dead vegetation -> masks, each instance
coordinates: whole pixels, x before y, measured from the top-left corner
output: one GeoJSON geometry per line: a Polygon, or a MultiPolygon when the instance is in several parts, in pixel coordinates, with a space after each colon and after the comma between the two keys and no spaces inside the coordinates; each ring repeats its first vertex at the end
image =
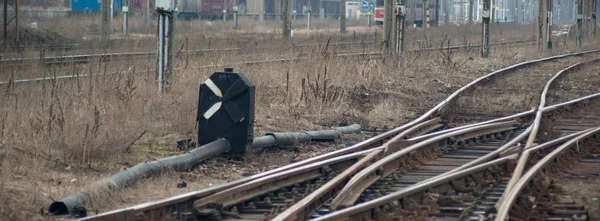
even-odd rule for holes
{"type": "MultiPolygon", "coordinates": [[[[171,93],[157,97],[153,59],[130,59],[98,60],[82,65],[44,66],[34,63],[17,67],[2,67],[0,81],[9,81],[0,85],[0,198],[0,215],[10,220],[40,220],[39,208],[56,199],[87,188],[92,183],[139,162],[176,154],[175,140],[194,137],[198,86],[212,73],[228,66],[246,74],[257,87],[255,135],[273,131],[299,131],[325,128],[343,123],[360,123],[366,128],[395,126],[413,118],[471,80],[500,67],[530,58],[543,56],[527,45],[493,47],[491,59],[480,59],[477,50],[452,51],[447,48],[455,43],[478,45],[477,27],[446,27],[424,30],[411,29],[409,40],[418,51],[409,53],[402,59],[380,59],[370,56],[336,57],[337,53],[351,50],[369,52],[378,46],[366,46],[358,49],[337,47],[330,42],[380,41],[379,29],[358,27],[344,35],[335,34],[335,22],[325,22],[314,31],[302,31],[289,42],[278,38],[275,22],[265,22],[265,31],[256,23],[245,21],[241,22],[242,32],[225,31],[228,26],[219,22],[183,21],[177,26],[182,30],[178,43],[187,49],[238,47],[245,49],[237,53],[222,53],[177,57],[177,82],[171,93]],[[32,83],[15,83],[16,79],[84,74],[89,76],[64,80],[57,79],[32,83]],[[235,63],[241,61],[293,57],[307,57],[302,60],[256,64],[235,63]],[[308,49],[292,52],[285,49],[289,44],[313,44],[308,49]],[[258,49],[267,45],[273,48],[258,49]]],[[[212,159],[187,173],[169,173],[142,182],[132,189],[122,190],[110,195],[95,196],[89,211],[104,211],[177,194],[227,181],[327,152],[344,145],[345,141],[336,145],[312,144],[293,150],[255,150],[242,161],[223,158],[212,159]],[[177,189],[175,184],[182,181],[188,182],[188,189],[177,189]]],[[[66,36],[93,36],[94,26],[99,20],[72,19],[58,23],[52,29],[63,30],[66,36]]],[[[131,51],[153,48],[152,37],[131,35],[124,40],[133,44],[113,43],[114,50],[131,51]]],[[[506,28],[498,41],[524,40],[519,28],[506,28]]],[[[151,35],[150,25],[133,21],[132,30],[151,35]]],[[[42,53],[38,51],[26,51],[21,54],[7,54],[11,56],[42,53]]],[[[347,138],[351,140],[363,139],[363,134],[347,138]]],[[[103,49],[85,49],[86,52],[103,49]]]]}

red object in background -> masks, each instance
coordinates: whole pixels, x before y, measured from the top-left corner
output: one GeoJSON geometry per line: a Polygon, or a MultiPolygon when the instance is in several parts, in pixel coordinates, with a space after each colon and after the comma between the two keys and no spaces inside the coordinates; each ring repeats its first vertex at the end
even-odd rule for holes
{"type": "MultiPolygon", "coordinates": [[[[202,0],[202,11],[201,15],[203,18],[216,19],[220,18],[222,16],[223,10],[223,1],[221,0],[202,0]]],[[[232,15],[233,1],[234,0],[227,0],[227,15],[232,15]]]]}
{"type": "Polygon", "coordinates": [[[375,8],[374,13],[374,18],[376,22],[383,22],[384,18],[384,8],[382,7],[378,8],[375,8]]]}

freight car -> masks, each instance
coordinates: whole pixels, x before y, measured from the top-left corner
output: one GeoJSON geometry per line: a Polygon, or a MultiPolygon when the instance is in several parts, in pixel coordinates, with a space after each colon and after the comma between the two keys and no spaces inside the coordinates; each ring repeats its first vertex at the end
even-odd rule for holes
{"type": "MultiPolygon", "coordinates": [[[[103,0],[72,0],[71,7],[71,11],[75,13],[87,13],[100,12],[101,10],[101,1],[103,0]]],[[[113,0],[113,10],[114,12],[121,11],[123,0],[113,0]]]]}
{"type": "MultiPolygon", "coordinates": [[[[406,18],[408,21],[412,21],[414,25],[419,26],[417,27],[422,27],[424,23],[423,20],[423,3],[417,3],[414,10],[407,7],[406,18]]],[[[383,9],[384,0],[376,0],[375,14],[374,19],[377,25],[383,25],[383,9]]],[[[429,24],[433,24],[436,23],[436,6],[434,2],[429,5],[429,24]]]]}

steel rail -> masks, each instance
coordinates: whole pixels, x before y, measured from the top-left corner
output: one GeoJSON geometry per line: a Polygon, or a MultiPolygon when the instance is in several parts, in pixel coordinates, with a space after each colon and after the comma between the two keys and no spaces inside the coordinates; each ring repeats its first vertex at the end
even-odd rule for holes
{"type": "MultiPolygon", "coordinates": [[[[549,90],[551,86],[557,78],[561,77],[563,73],[565,73],[581,66],[588,63],[599,61],[600,59],[595,59],[577,63],[561,70],[556,73],[551,79],[547,81],[540,96],[540,102],[538,107],[536,113],[534,121],[532,125],[532,130],[529,134],[528,138],[523,150],[529,149],[533,144],[536,138],[539,129],[546,104],[547,96],[549,90]]],[[[500,205],[503,200],[505,195],[509,193],[514,185],[520,178],[523,173],[526,164],[529,157],[529,152],[525,151],[519,158],[519,160],[508,183],[503,195],[500,198],[500,199],[496,205],[500,205]]]]}
{"type": "MultiPolygon", "coordinates": [[[[273,221],[292,220],[303,219],[302,212],[307,212],[307,208],[329,192],[335,188],[339,188],[341,184],[359,171],[359,169],[367,167],[368,168],[374,166],[368,164],[384,156],[394,153],[403,146],[407,146],[407,144],[397,145],[397,143],[403,137],[399,135],[382,146],[386,149],[378,151],[374,151],[359,161],[317,190],[302,200],[286,210],[273,219],[273,221]]],[[[419,140],[421,143],[411,145],[399,151],[403,155],[444,139],[448,139],[452,137],[489,129],[502,127],[507,125],[511,125],[516,122],[496,122],[499,120],[492,120],[490,124],[466,127],[461,130],[455,130],[428,140],[419,140]]],[[[344,188],[337,196],[349,196],[357,192],[352,192],[346,193],[342,191],[346,190],[344,188]]],[[[330,204],[330,209],[334,208],[335,200],[330,204]]],[[[353,182],[350,179],[348,183],[353,182]]]]}
{"type": "Polygon", "coordinates": [[[284,211],[274,218],[273,221],[278,220],[288,220],[297,218],[302,211],[307,212],[306,209],[310,205],[314,203],[319,199],[324,196],[335,188],[338,188],[341,183],[349,177],[362,169],[372,161],[378,159],[383,154],[388,152],[389,145],[394,142],[416,133],[427,131],[438,128],[443,125],[439,125],[440,119],[438,118],[434,118],[414,126],[395,136],[386,142],[377,149],[370,153],[359,161],[348,168],[324,185],[284,211]]]}
{"type": "MultiPolygon", "coordinates": [[[[515,68],[519,68],[536,62],[556,59],[571,56],[581,55],[587,53],[591,53],[600,51],[599,49],[581,52],[554,56],[530,61],[524,62],[505,68],[498,70],[477,79],[458,90],[439,104],[418,118],[406,124],[383,133],[352,146],[338,150],[322,155],[268,171],[228,183],[189,193],[184,194],[177,196],[140,205],[117,211],[110,212],[105,214],[112,216],[126,214],[132,212],[141,213],[164,209],[167,207],[180,207],[184,208],[189,202],[227,189],[259,178],[279,173],[285,175],[285,171],[294,168],[318,162],[324,160],[350,153],[359,151],[379,145],[382,141],[389,138],[426,120],[446,106],[461,93],[480,82],[490,77],[507,71],[515,68]]],[[[102,217],[102,214],[94,217],[102,217]]]]}
{"type": "MultiPolygon", "coordinates": [[[[479,164],[469,168],[452,173],[448,173],[442,174],[401,190],[374,200],[370,201],[332,213],[314,220],[316,221],[329,220],[341,220],[386,204],[392,201],[400,199],[432,188],[462,177],[474,174],[481,170],[477,169],[473,170],[473,169],[492,162],[504,159],[509,159],[514,160],[518,158],[518,154],[510,154],[512,155],[502,157],[497,159],[479,164]]],[[[541,149],[546,149],[567,142],[575,137],[585,133],[586,131],[568,135],[531,148],[527,151],[537,151],[541,149]]]]}
{"type": "MultiPolygon", "coordinates": [[[[506,154],[511,147],[518,148],[520,152],[520,146],[513,146],[522,140],[524,140],[533,129],[533,124],[527,128],[526,131],[497,150],[476,160],[466,164],[454,170],[447,172],[449,173],[458,171],[486,161],[498,156],[502,156],[506,154]]],[[[561,110],[559,109],[563,108],[570,108],[571,105],[575,105],[581,103],[590,102],[595,99],[600,99],[600,93],[590,95],[586,96],[576,99],[559,104],[554,105],[546,107],[544,107],[542,112],[545,114],[549,112],[561,110]]]]}
{"type": "Polygon", "coordinates": [[[337,211],[313,220],[314,221],[337,220],[345,220],[343,219],[354,215],[389,203],[396,200],[421,192],[426,190],[432,187],[444,184],[456,179],[466,176],[494,167],[505,164],[510,160],[516,159],[518,155],[511,155],[488,162],[448,175],[439,176],[422,182],[418,185],[413,185],[402,190],[381,197],[377,199],[365,202],[352,207],[337,211]]]}
{"type": "MultiPolygon", "coordinates": [[[[456,174],[485,163],[494,158],[500,156],[500,153],[506,150],[520,140],[521,140],[528,136],[528,131],[533,130],[531,125],[526,131],[497,150],[476,160],[447,172],[414,185],[424,185],[438,179],[441,177],[452,176],[456,174]]],[[[387,202],[398,199],[403,197],[404,192],[396,192],[391,195],[396,197],[391,198],[387,195],[380,198],[337,211],[317,219],[318,220],[336,220],[371,209],[377,206],[383,205],[387,202]]],[[[560,111],[562,108],[567,109],[574,105],[581,103],[589,102],[591,100],[600,98],[600,93],[595,94],[583,97],[559,104],[558,104],[543,108],[544,114],[553,111],[560,111]]],[[[578,132],[580,133],[571,134],[561,138],[530,148],[529,151],[534,151],[542,148],[546,148],[552,145],[557,145],[584,132],[578,132]]],[[[517,159],[518,154],[514,154],[514,159],[517,159]]],[[[527,112],[531,113],[533,111],[527,111],[527,112]]]]}
{"type": "Polygon", "coordinates": [[[570,147],[582,140],[593,135],[600,133],[600,127],[596,127],[588,130],[584,133],[568,141],[557,148],[538,162],[529,170],[524,174],[514,186],[511,191],[507,194],[498,211],[497,215],[495,219],[497,221],[507,220],[509,215],[508,213],[510,208],[515,202],[517,197],[521,192],[524,188],[527,183],[532,180],[534,176],[540,172],[542,168],[546,166],[570,147]]]}
{"type": "MultiPolygon", "coordinates": [[[[364,156],[378,149],[370,149],[321,161],[317,163],[303,166],[288,170],[283,177],[278,174],[263,177],[214,194],[197,200],[194,203],[194,208],[198,209],[209,205],[210,204],[218,204],[224,207],[235,205],[241,201],[247,200],[253,198],[254,193],[249,195],[248,198],[240,198],[244,191],[247,191],[256,189],[260,189],[260,192],[270,192],[265,190],[274,183],[280,183],[283,178],[304,177],[308,177],[305,179],[301,179],[304,181],[316,176],[312,174],[320,174],[319,170],[320,170],[325,166],[329,166],[336,163],[341,163],[350,160],[354,160],[364,156]],[[263,186],[267,186],[267,188],[258,188],[263,186]]],[[[280,189],[280,185],[274,185],[275,190],[280,189]]]]}
{"type": "MultiPolygon", "coordinates": [[[[366,189],[370,185],[366,185],[362,182],[373,183],[377,180],[371,177],[368,181],[359,182],[359,180],[365,180],[359,177],[362,176],[367,176],[367,174],[372,174],[378,168],[370,168],[371,172],[367,173],[359,173],[355,175],[352,179],[334,200],[330,206],[330,209],[335,210],[339,205],[346,206],[350,206],[355,202],[358,197],[357,193],[358,194],[362,193],[362,190],[366,189]],[[352,187],[352,185],[362,185],[359,187],[352,187]],[[359,188],[358,190],[355,188],[359,188]]],[[[561,55],[524,62],[505,68],[496,71],[477,79],[463,87],[456,92],[445,100],[439,108],[443,108],[445,105],[450,103],[456,96],[459,93],[470,88],[473,85],[480,81],[488,78],[499,73],[503,73],[507,71],[519,68],[526,65],[539,62],[552,60],[569,56],[569,54],[565,55],[561,55]]],[[[506,145],[501,149],[495,151],[487,157],[491,157],[496,155],[510,147],[511,146],[506,145]]],[[[589,53],[598,52],[598,50],[584,52],[571,54],[573,56],[589,53]]],[[[466,166],[474,165],[471,163],[466,166]]]]}
{"type": "MultiPolygon", "coordinates": [[[[32,61],[45,60],[46,63],[59,62],[76,62],[76,60],[88,60],[91,58],[99,59],[98,58],[106,59],[114,57],[143,56],[155,56],[157,52],[116,52],[112,53],[90,54],[82,54],[58,56],[46,57],[42,58],[38,57],[34,58],[18,58],[0,59],[0,63],[18,63],[26,61],[32,61]]],[[[220,52],[225,52],[246,50],[269,49],[275,48],[280,49],[282,48],[278,46],[264,46],[266,47],[248,48],[243,48],[239,47],[229,48],[200,49],[196,50],[181,51],[176,54],[180,55],[187,54],[196,55],[205,53],[220,52]]],[[[335,46],[358,45],[368,45],[377,43],[377,41],[370,41],[366,42],[344,42],[325,44],[315,44],[293,45],[283,46],[286,48],[299,48],[323,46],[335,46]]],[[[494,44],[492,44],[497,46],[514,44],[529,43],[534,42],[534,40],[517,40],[515,41],[502,42],[494,44]]],[[[442,49],[458,50],[456,49],[476,48],[481,47],[481,45],[455,45],[442,49]]],[[[428,51],[439,50],[439,47],[434,47],[430,48],[416,49],[411,50],[412,52],[419,51],[428,51]]]]}
{"type": "Polygon", "coordinates": [[[431,138],[421,142],[411,145],[389,155],[384,157],[356,174],[332,201],[330,205],[330,210],[334,211],[341,207],[349,207],[353,205],[364,190],[381,178],[385,177],[399,169],[400,169],[397,161],[418,150],[445,139],[456,136],[460,136],[466,133],[469,134],[474,134],[490,132],[494,133],[518,128],[516,121],[507,121],[472,127],[461,130],[451,132],[431,138]]]}
{"type": "MultiPolygon", "coordinates": [[[[17,83],[23,83],[43,81],[50,80],[67,79],[83,77],[95,76],[106,75],[102,73],[96,73],[94,74],[88,74],[66,75],[57,76],[49,77],[44,77],[24,79],[20,79],[7,81],[0,81],[0,84],[17,83]]],[[[235,62],[232,64],[239,65],[251,65],[271,63],[306,60],[313,58],[311,57],[298,57],[300,58],[284,59],[269,59],[265,60],[247,61],[235,62]]],[[[363,52],[359,53],[347,53],[336,55],[338,57],[368,56],[380,56],[383,54],[380,52],[363,52]]],[[[226,64],[209,64],[211,65],[206,65],[187,67],[194,69],[206,68],[223,66],[226,64]]],[[[530,41],[517,41],[513,42],[507,42],[499,43],[499,45],[515,44],[522,43],[530,41]]],[[[152,53],[150,52],[131,52],[134,56],[138,54],[139,56],[145,56],[156,55],[154,54],[140,54],[138,53],[152,53]]],[[[472,47],[475,47],[471,45],[467,46],[451,46],[452,51],[453,50],[472,47]]],[[[431,50],[439,50],[439,48],[428,48],[424,49],[416,49],[408,52],[417,52],[420,50],[428,51],[431,50]]],[[[112,56],[119,56],[118,53],[113,53],[112,56]]],[[[183,68],[179,67],[175,69],[179,70],[183,68]]],[[[111,54],[107,54],[107,56],[111,56],[111,54]]]]}
{"type": "MultiPolygon", "coordinates": [[[[150,51],[152,52],[115,52],[111,53],[89,54],[80,54],[46,57],[18,58],[0,59],[0,63],[18,63],[26,61],[34,61],[43,60],[47,63],[58,62],[58,63],[75,62],[79,60],[100,59],[106,59],[114,57],[144,56],[155,56],[156,52],[150,51]]],[[[205,53],[237,51],[246,50],[268,49],[277,48],[279,49],[283,47],[275,46],[264,46],[266,47],[246,48],[237,47],[233,48],[213,48],[181,51],[176,54],[180,55],[187,54],[196,55],[205,53]]],[[[361,45],[367,45],[377,43],[376,41],[371,41],[367,42],[348,42],[330,43],[329,46],[361,45]]],[[[293,45],[284,46],[284,48],[295,48],[316,47],[328,44],[315,44],[293,45]]]]}

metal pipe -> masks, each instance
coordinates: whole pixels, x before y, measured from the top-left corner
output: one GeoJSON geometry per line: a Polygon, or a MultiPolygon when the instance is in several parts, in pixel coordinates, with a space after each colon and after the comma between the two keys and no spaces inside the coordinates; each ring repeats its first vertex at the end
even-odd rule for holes
{"type": "MultiPolygon", "coordinates": [[[[183,171],[189,170],[195,165],[209,158],[230,150],[230,142],[224,139],[220,139],[177,156],[173,156],[152,161],[140,163],[128,169],[114,175],[107,180],[100,182],[99,188],[91,191],[98,194],[109,191],[116,188],[121,188],[130,186],[141,178],[156,174],[166,170],[183,171]]],[[[85,211],[84,207],[89,200],[89,193],[77,193],[54,202],[49,206],[48,213],[57,216],[71,214],[76,215],[81,211],[85,211]]]]}
{"type": "MultiPolygon", "coordinates": [[[[92,191],[98,193],[107,192],[112,189],[128,187],[134,184],[141,178],[156,174],[169,169],[176,171],[186,171],[190,169],[195,165],[209,158],[230,150],[230,146],[229,141],[222,139],[218,140],[192,150],[181,155],[168,157],[152,161],[140,163],[126,170],[116,174],[107,180],[101,182],[100,188],[92,191]]],[[[301,132],[293,133],[271,133],[265,136],[254,139],[253,143],[253,147],[265,147],[279,145],[290,145],[302,141],[325,141],[337,139],[343,134],[360,132],[361,126],[357,124],[341,127],[336,127],[330,130],[301,132]]],[[[71,214],[76,216],[80,214],[81,211],[85,211],[84,207],[89,199],[88,193],[78,193],[53,202],[48,209],[49,214],[57,216],[71,214]]]]}
{"type": "Polygon", "coordinates": [[[336,127],[331,130],[315,131],[300,132],[284,133],[269,133],[265,136],[256,138],[253,140],[252,147],[255,148],[261,148],[275,146],[283,146],[292,145],[299,142],[314,141],[329,141],[337,139],[343,134],[348,134],[353,133],[360,132],[361,126],[357,124],[354,124],[349,126],[343,127],[336,127]]]}

